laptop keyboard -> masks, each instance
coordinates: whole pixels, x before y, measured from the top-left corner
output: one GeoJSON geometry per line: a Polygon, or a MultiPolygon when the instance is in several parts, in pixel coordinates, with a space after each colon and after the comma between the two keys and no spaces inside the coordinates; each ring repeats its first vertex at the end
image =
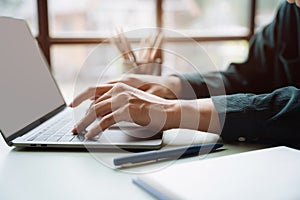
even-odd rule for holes
{"type": "Polygon", "coordinates": [[[84,138],[83,137],[82,135],[78,136],[79,135],[74,135],[71,131],[74,126],[74,121],[69,112],[68,115],[63,115],[59,118],[57,119],[53,122],[39,130],[37,133],[27,139],[27,141],[32,141],[45,142],[43,141],[52,142],[82,142],[84,138]]]}

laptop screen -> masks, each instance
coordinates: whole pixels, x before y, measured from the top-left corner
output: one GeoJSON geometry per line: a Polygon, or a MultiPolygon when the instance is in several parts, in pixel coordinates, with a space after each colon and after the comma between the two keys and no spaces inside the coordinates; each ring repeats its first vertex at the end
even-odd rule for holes
{"type": "Polygon", "coordinates": [[[10,136],[54,110],[63,105],[64,105],[64,101],[48,69],[48,67],[40,51],[37,43],[26,24],[23,20],[18,20],[4,17],[0,17],[0,100],[0,129],[2,133],[6,138],[10,136]]]}

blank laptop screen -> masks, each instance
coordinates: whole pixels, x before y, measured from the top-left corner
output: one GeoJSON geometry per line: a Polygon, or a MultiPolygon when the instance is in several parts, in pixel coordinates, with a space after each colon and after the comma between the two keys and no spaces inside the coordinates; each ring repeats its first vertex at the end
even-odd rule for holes
{"type": "Polygon", "coordinates": [[[64,105],[64,101],[54,81],[42,56],[36,41],[32,36],[27,26],[24,21],[1,17],[0,18],[0,129],[4,136],[8,137],[47,114],[59,107],[64,105]]]}

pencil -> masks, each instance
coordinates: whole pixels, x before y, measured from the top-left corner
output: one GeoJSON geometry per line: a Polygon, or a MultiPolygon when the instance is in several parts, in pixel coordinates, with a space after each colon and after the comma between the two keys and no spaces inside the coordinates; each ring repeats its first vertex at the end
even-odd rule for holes
{"type": "Polygon", "coordinates": [[[163,37],[164,37],[162,33],[159,33],[156,40],[152,50],[151,53],[150,57],[150,61],[154,61],[157,55],[159,49],[162,43],[163,39],[163,37]]]}
{"type": "Polygon", "coordinates": [[[124,49],[123,48],[116,39],[117,38],[112,37],[111,39],[110,37],[110,42],[116,46],[119,52],[125,60],[127,60],[130,58],[127,56],[128,55],[124,53],[124,49]]]}
{"type": "Polygon", "coordinates": [[[126,37],[123,30],[121,29],[116,31],[118,32],[118,33],[120,37],[120,39],[125,49],[125,51],[128,56],[130,61],[135,62],[136,62],[136,57],[132,51],[132,50],[131,46],[126,37]]]}

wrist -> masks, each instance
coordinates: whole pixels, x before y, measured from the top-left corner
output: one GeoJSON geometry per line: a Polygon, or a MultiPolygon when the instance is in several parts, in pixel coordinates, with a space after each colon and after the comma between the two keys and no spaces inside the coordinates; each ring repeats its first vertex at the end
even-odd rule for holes
{"type": "Polygon", "coordinates": [[[165,130],[169,129],[178,128],[189,129],[198,130],[199,128],[199,123],[200,119],[199,110],[196,108],[199,106],[195,105],[198,103],[194,100],[168,100],[172,102],[167,110],[167,119],[166,123],[165,130]]]}
{"type": "Polygon", "coordinates": [[[220,129],[220,125],[219,120],[218,113],[213,102],[211,98],[206,98],[208,99],[199,99],[197,100],[199,104],[199,111],[201,120],[199,122],[199,130],[202,131],[220,134],[221,130],[220,129]]]}
{"type": "Polygon", "coordinates": [[[170,103],[167,109],[166,108],[167,117],[164,129],[165,130],[177,128],[180,128],[181,114],[181,106],[179,102],[181,101],[177,100],[167,100],[171,102],[170,103]]]}
{"type": "Polygon", "coordinates": [[[167,120],[166,124],[165,129],[180,128],[190,129],[203,131],[215,133],[220,134],[220,128],[218,114],[213,103],[212,99],[198,99],[196,100],[172,100],[173,102],[167,110],[167,120]]]}

